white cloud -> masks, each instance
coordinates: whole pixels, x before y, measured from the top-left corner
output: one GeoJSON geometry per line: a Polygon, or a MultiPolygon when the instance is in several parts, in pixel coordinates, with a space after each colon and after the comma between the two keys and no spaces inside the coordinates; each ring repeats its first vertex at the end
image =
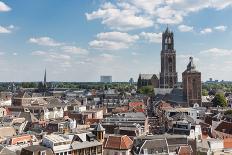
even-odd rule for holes
{"type": "Polygon", "coordinates": [[[87,55],[89,52],[85,49],[79,47],[73,46],[65,46],[61,48],[64,50],[63,51],[67,53],[74,54],[87,55]]]}
{"type": "Polygon", "coordinates": [[[120,4],[119,6],[116,6],[109,2],[107,2],[96,11],[94,11],[91,13],[86,13],[87,20],[102,19],[102,24],[106,25],[112,29],[114,29],[122,31],[130,30],[134,29],[143,28],[149,27],[153,25],[153,21],[149,18],[144,16],[137,15],[137,14],[136,10],[129,8],[131,7],[126,7],[120,8],[120,4]]]}
{"type": "Polygon", "coordinates": [[[43,56],[46,60],[47,61],[63,61],[70,60],[71,58],[71,56],[64,54],[55,52],[45,51],[33,51],[32,54],[34,56],[43,56]]]}
{"type": "Polygon", "coordinates": [[[99,56],[104,60],[102,61],[113,61],[115,56],[111,55],[113,54],[104,53],[99,56]]]}
{"type": "Polygon", "coordinates": [[[0,33],[11,33],[11,29],[10,31],[8,28],[1,26],[0,27],[0,33]]]}
{"type": "Polygon", "coordinates": [[[179,25],[178,27],[179,31],[184,32],[188,32],[193,31],[193,27],[191,26],[183,25],[179,25]]]}
{"type": "Polygon", "coordinates": [[[72,67],[72,64],[68,61],[64,61],[59,63],[60,67],[64,68],[68,68],[72,67]]]}
{"type": "Polygon", "coordinates": [[[162,33],[152,33],[143,32],[139,34],[141,35],[140,36],[152,43],[161,43],[162,39],[162,33]]]}
{"type": "Polygon", "coordinates": [[[15,52],[11,54],[14,56],[17,56],[19,54],[15,52]]]}
{"type": "Polygon", "coordinates": [[[32,43],[44,46],[54,46],[52,47],[56,46],[60,46],[64,44],[59,42],[58,42],[53,39],[49,37],[40,37],[38,38],[31,38],[30,37],[29,42],[32,43]]]}
{"type": "Polygon", "coordinates": [[[131,55],[136,56],[140,55],[138,54],[140,53],[132,52],[131,55]]]}
{"type": "Polygon", "coordinates": [[[9,25],[8,28],[10,29],[14,29],[16,27],[13,25],[9,25]]]}
{"type": "Polygon", "coordinates": [[[223,32],[226,31],[227,27],[228,26],[221,25],[219,26],[214,27],[215,30],[223,32]]]}
{"type": "Polygon", "coordinates": [[[46,55],[47,52],[43,51],[34,51],[33,50],[32,55],[37,56],[46,55]]]}
{"type": "Polygon", "coordinates": [[[194,61],[198,61],[201,60],[197,57],[189,54],[181,54],[177,55],[177,59],[178,58],[182,60],[188,61],[190,57],[193,57],[194,59],[194,61]]]}
{"type": "Polygon", "coordinates": [[[158,15],[157,20],[158,23],[163,24],[178,24],[182,22],[183,20],[184,12],[175,10],[176,9],[173,9],[169,6],[164,6],[166,7],[161,7],[156,10],[156,14],[158,15]]]}
{"type": "Polygon", "coordinates": [[[210,28],[206,28],[200,31],[201,34],[205,34],[212,33],[212,29],[210,28]]]}
{"type": "Polygon", "coordinates": [[[96,39],[97,37],[97,39],[90,42],[89,41],[89,45],[93,48],[97,49],[110,50],[116,50],[128,48],[129,46],[137,40],[139,39],[139,36],[135,35],[130,35],[127,33],[118,32],[112,31],[114,32],[105,32],[97,34],[96,39]]]}
{"type": "Polygon", "coordinates": [[[3,2],[1,0],[0,3],[0,12],[6,12],[11,10],[11,8],[3,2]]]}
{"type": "Polygon", "coordinates": [[[215,9],[220,10],[230,6],[232,6],[232,1],[230,0],[214,0],[212,1],[211,2],[211,7],[213,8],[217,8],[215,9]]]}
{"type": "Polygon", "coordinates": [[[199,52],[202,54],[209,54],[209,55],[214,57],[221,56],[231,56],[232,54],[232,50],[228,49],[213,48],[209,49],[199,52]]]}
{"type": "Polygon", "coordinates": [[[117,29],[115,30],[125,31],[134,29],[145,28],[150,27],[157,23],[153,22],[155,21],[161,24],[178,24],[183,23],[184,17],[188,16],[190,12],[196,12],[205,9],[210,8],[218,10],[223,9],[232,5],[232,0],[116,0],[115,3],[106,2],[101,5],[99,9],[90,13],[86,13],[87,20],[101,19],[101,23],[105,25],[111,29],[117,29]]]}

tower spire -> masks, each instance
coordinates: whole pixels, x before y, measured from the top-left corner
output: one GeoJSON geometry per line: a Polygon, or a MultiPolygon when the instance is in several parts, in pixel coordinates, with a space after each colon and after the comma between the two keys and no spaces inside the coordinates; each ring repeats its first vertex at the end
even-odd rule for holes
{"type": "Polygon", "coordinates": [[[44,79],[44,85],[46,85],[46,69],[45,67],[44,79]]]}

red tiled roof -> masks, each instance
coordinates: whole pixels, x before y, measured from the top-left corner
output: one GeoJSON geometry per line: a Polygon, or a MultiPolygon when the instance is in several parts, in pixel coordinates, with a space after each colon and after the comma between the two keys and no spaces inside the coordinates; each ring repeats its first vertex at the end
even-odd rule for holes
{"type": "Polygon", "coordinates": [[[145,111],[144,108],[145,104],[142,102],[131,102],[129,103],[129,107],[131,107],[134,111],[139,112],[144,112],[145,111]]]}
{"type": "Polygon", "coordinates": [[[142,102],[130,102],[129,105],[131,107],[144,106],[144,103],[142,102]]]}
{"type": "Polygon", "coordinates": [[[127,135],[123,135],[125,136],[109,136],[105,144],[104,148],[107,149],[113,149],[122,150],[126,150],[131,149],[133,142],[127,135]]]}
{"type": "Polygon", "coordinates": [[[225,138],[224,141],[224,148],[232,148],[232,138],[225,138]]]}
{"type": "Polygon", "coordinates": [[[161,101],[158,106],[160,109],[169,109],[173,107],[170,105],[170,104],[163,101],[161,101]]]}
{"type": "Polygon", "coordinates": [[[222,122],[217,126],[215,130],[218,131],[229,134],[232,134],[232,122],[228,122],[224,121],[222,122]]]}
{"type": "Polygon", "coordinates": [[[193,152],[192,148],[190,147],[192,146],[180,146],[178,153],[178,155],[191,155],[193,152]]]}

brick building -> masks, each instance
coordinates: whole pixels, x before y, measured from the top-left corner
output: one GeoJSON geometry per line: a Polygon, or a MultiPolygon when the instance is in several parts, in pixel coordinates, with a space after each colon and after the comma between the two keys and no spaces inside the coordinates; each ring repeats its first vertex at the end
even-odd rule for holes
{"type": "Polygon", "coordinates": [[[202,96],[201,89],[202,88],[201,81],[201,72],[197,71],[196,68],[196,67],[193,62],[193,57],[190,57],[189,60],[189,64],[187,65],[187,69],[182,73],[183,91],[183,95],[185,100],[187,101],[189,107],[194,105],[194,103],[199,103],[197,104],[201,105],[201,100],[202,96]]]}

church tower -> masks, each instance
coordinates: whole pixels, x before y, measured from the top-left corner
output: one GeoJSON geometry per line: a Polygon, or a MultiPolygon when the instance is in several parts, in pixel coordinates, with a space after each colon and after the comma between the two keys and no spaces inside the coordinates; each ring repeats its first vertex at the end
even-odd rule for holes
{"type": "Polygon", "coordinates": [[[201,72],[197,71],[196,68],[196,67],[193,62],[193,57],[190,57],[189,60],[189,64],[187,65],[187,69],[182,73],[183,91],[183,95],[185,100],[187,101],[188,105],[188,106],[192,106],[196,103],[198,103],[201,107],[201,99],[202,95],[201,90],[202,87],[201,82],[201,72]]]}
{"type": "Polygon", "coordinates": [[[174,37],[173,32],[170,31],[167,26],[165,33],[164,31],[162,35],[162,42],[161,59],[161,63],[160,82],[160,88],[173,88],[177,87],[177,81],[178,79],[176,69],[176,52],[174,48],[174,37]]]}

